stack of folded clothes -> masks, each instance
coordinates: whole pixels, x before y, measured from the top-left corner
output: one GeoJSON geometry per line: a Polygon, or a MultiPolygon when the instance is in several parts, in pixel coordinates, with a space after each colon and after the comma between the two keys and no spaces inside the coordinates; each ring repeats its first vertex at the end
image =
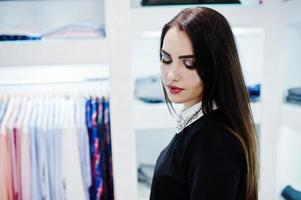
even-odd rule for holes
{"type": "Polygon", "coordinates": [[[286,98],[287,102],[293,103],[301,105],[301,87],[295,87],[297,88],[292,88],[288,89],[288,94],[286,98]]]}
{"type": "Polygon", "coordinates": [[[136,79],[135,84],[135,97],[138,99],[143,101],[147,103],[158,103],[165,102],[164,94],[161,81],[159,74],[155,75],[153,75],[148,77],[138,78],[136,79]]]}
{"type": "Polygon", "coordinates": [[[261,85],[259,84],[254,84],[256,85],[251,85],[247,86],[247,89],[249,94],[250,100],[251,102],[255,102],[259,101],[260,95],[260,91],[261,85]]]}
{"type": "Polygon", "coordinates": [[[138,171],[138,182],[139,182],[150,188],[151,187],[152,179],[154,171],[155,166],[154,165],[146,164],[139,164],[138,171]]]}
{"type": "Polygon", "coordinates": [[[301,192],[294,189],[292,186],[288,185],[289,186],[286,186],[283,190],[281,194],[284,198],[286,200],[301,200],[301,192]]]}

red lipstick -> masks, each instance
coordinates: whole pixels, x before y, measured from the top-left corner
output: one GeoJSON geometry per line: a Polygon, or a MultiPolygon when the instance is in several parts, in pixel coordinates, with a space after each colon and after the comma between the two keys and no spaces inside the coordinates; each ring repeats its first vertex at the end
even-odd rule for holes
{"type": "Polygon", "coordinates": [[[174,86],[171,85],[167,86],[169,90],[169,92],[173,94],[177,94],[184,90],[185,89],[174,86]]]}

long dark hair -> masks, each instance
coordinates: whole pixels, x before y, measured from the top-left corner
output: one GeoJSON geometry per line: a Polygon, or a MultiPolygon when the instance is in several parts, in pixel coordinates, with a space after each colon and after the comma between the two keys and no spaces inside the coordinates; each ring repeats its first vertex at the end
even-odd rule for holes
{"type": "MultiPolygon", "coordinates": [[[[242,72],[235,40],[230,26],[225,17],[218,12],[212,9],[204,7],[197,7],[195,8],[188,8],[183,10],[163,27],[160,44],[160,50],[162,49],[163,41],[166,34],[170,28],[175,26],[186,33],[190,39],[194,50],[195,60],[195,66],[198,74],[203,82],[204,87],[203,91],[202,106],[202,112],[205,114],[212,114],[214,101],[222,112],[226,119],[225,126],[234,137],[239,141],[244,153],[246,170],[244,175],[245,179],[244,186],[244,200],[258,200],[258,168],[257,145],[257,139],[248,95],[242,72]]],[[[168,108],[171,111],[175,111],[170,100],[168,98],[165,88],[163,88],[168,108]]]]}

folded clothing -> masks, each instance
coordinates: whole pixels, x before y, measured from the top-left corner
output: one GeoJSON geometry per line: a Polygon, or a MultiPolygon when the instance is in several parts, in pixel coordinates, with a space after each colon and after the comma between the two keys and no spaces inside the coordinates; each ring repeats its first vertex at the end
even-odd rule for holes
{"type": "Polygon", "coordinates": [[[13,35],[7,34],[1,34],[0,37],[0,41],[12,41],[27,40],[41,40],[41,37],[39,36],[33,36],[25,35],[11,34],[13,35]]]}
{"type": "Polygon", "coordinates": [[[288,89],[288,94],[286,98],[287,102],[288,102],[301,105],[301,87],[295,87],[297,88],[292,88],[288,89]]]}
{"type": "Polygon", "coordinates": [[[261,86],[260,84],[256,84],[251,86],[247,86],[248,94],[249,92],[250,101],[253,102],[259,101],[260,95],[261,86]]]}
{"type": "Polygon", "coordinates": [[[165,102],[165,99],[162,86],[161,79],[159,75],[152,75],[152,76],[140,78],[137,78],[135,82],[135,97],[147,103],[158,103],[165,102]]]}
{"type": "Polygon", "coordinates": [[[301,97],[301,87],[295,87],[297,88],[292,88],[288,89],[288,95],[301,97]]]}
{"type": "Polygon", "coordinates": [[[289,186],[286,186],[283,190],[281,194],[286,200],[301,200],[301,192],[294,189],[292,186],[288,185],[289,186]]]}

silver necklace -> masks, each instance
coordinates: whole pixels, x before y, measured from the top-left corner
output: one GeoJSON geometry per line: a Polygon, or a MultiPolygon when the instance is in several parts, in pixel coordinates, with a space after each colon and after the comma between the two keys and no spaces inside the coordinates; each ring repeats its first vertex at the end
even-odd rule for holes
{"type": "Polygon", "coordinates": [[[184,128],[188,126],[203,115],[203,114],[202,110],[198,109],[196,111],[184,119],[181,115],[178,115],[177,121],[176,134],[180,133],[184,128]]]}

